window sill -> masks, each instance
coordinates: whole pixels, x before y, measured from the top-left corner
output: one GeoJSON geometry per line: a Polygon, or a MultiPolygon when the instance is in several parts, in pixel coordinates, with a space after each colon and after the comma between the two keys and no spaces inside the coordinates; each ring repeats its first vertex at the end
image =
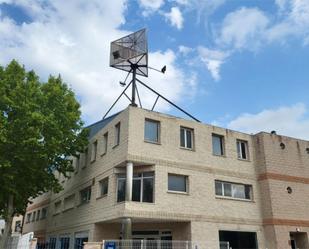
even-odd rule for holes
{"type": "Polygon", "coordinates": [[[111,148],[114,149],[120,145],[118,144],[116,144],[111,148]]]}
{"type": "Polygon", "coordinates": [[[148,143],[157,145],[161,145],[161,143],[160,142],[156,142],[152,141],[144,140],[145,143],[148,143]]]}
{"type": "Polygon", "coordinates": [[[108,196],[108,194],[107,194],[100,196],[95,199],[98,200],[104,198],[108,196]]]}
{"type": "Polygon", "coordinates": [[[91,164],[95,162],[97,160],[95,159],[94,159],[90,161],[91,164]]]}
{"type": "Polygon", "coordinates": [[[53,216],[56,216],[60,214],[62,212],[56,212],[58,213],[54,213],[53,216]]]}
{"type": "Polygon", "coordinates": [[[86,168],[86,165],[81,168],[82,170],[86,168]]]}
{"type": "Polygon", "coordinates": [[[178,147],[183,150],[195,152],[195,149],[191,148],[182,147],[178,147]]]}
{"type": "Polygon", "coordinates": [[[174,194],[187,195],[189,195],[189,193],[187,192],[176,191],[168,190],[167,193],[174,194]]]}
{"type": "Polygon", "coordinates": [[[215,198],[218,199],[227,200],[238,201],[249,202],[254,203],[254,200],[252,200],[237,198],[230,197],[220,196],[216,195],[215,198]]]}
{"type": "Polygon", "coordinates": [[[223,158],[227,158],[227,157],[224,153],[223,155],[211,154],[214,156],[223,158]]]}
{"type": "Polygon", "coordinates": [[[154,202],[149,202],[135,201],[130,201],[133,203],[140,204],[153,205],[156,203],[154,202]]]}
{"type": "Polygon", "coordinates": [[[252,162],[250,161],[252,160],[248,159],[237,158],[238,160],[246,162],[252,162]]]}
{"type": "Polygon", "coordinates": [[[100,155],[102,157],[106,155],[106,152],[105,152],[100,155]]]}

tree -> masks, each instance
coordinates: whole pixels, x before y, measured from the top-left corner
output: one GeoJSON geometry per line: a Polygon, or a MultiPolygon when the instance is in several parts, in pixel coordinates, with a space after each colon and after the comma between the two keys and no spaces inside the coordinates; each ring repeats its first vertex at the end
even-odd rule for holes
{"type": "Polygon", "coordinates": [[[59,192],[61,187],[54,172],[59,172],[68,178],[68,172],[74,171],[70,158],[83,150],[87,144],[87,130],[83,129],[81,118],[80,106],[76,99],[74,94],[62,80],[60,76],[56,77],[50,76],[46,83],[40,82],[38,76],[32,71],[28,72],[14,60],[4,68],[0,66],[0,217],[4,218],[7,224],[0,243],[0,248],[4,248],[10,235],[13,216],[17,214],[24,214],[30,198],[34,198],[43,193],[49,191],[59,192]]]}

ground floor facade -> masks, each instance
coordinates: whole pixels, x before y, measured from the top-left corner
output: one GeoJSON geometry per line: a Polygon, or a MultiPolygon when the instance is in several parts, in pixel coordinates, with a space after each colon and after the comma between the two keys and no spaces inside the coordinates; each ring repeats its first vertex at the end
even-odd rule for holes
{"type": "MultiPolygon", "coordinates": [[[[171,221],[157,220],[153,221],[149,220],[137,220],[132,222],[132,240],[143,240],[147,243],[152,243],[152,249],[154,241],[169,241],[176,245],[175,248],[182,249],[187,243],[195,249],[199,248],[204,249],[210,248],[212,249],[229,248],[225,246],[228,245],[232,248],[250,248],[254,249],[261,248],[266,248],[263,227],[258,225],[227,224],[223,223],[213,223],[201,221],[171,221]]],[[[63,230],[46,234],[46,241],[50,244],[49,249],[78,249],[82,248],[83,242],[97,242],[115,240],[113,241],[121,240],[123,235],[123,225],[119,219],[118,221],[111,222],[102,222],[63,230]]]]}
{"type": "MultiPolygon", "coordinates": [[[[141,220],[133,220],[132,225],[132,240],[143,240],[145,244],[145,248],[157,249],[164,244],[169,243],[176,249],[186,249],[190,248],[199,249],[224,249],[228,248],[239,249],[274,249],[278,248],[295,249],[309,249],[309,228],[303,227],[273,225],[239,224],[216,223],[201,221],[141,220]]],[[[41,241],[45,240],[48,244],[48,249],[82,249],[85,242],[120,241],[123,237],[123,225],[119,219],[115,221],[101,222],[93,224],[83,225],[46,233],[45,238],[41,237],[41,241]]],[[[47,248],[42,246],[41,248],[47,248]]]]}

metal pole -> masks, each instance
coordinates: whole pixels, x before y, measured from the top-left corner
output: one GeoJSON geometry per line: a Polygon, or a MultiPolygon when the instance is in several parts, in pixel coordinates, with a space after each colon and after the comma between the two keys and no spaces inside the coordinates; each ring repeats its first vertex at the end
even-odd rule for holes
{"type": "Polygon", "coordinates": [[[184,113],[190,117],[194,120],[198,122],[199,122],[201,121],[197,119],[183,109],[178,106],[166,98],[150,87],[138,79],[136,79],[137,81],[145,87],[147,88],[159,96],[173,106],[184,113]]]}
{"type": "Polygon", "coordinates": [[[116,100],[109,109],[103,117],[102,119],[106,119],[105,118],[108,114],[118,101],[125,92],[130,85],[131,85],[132,81],[126,86],[126,87],[123,91],[118,97],[116,100]]]}
{"type": "Polygon", "coordinates": [[[133,64],[131,65],[133,73],[132,78],[132,96],[131,101],[132,99],[131,105],[133,106],[137,106],[135,102],[136,88],[136,73],[137,65],[133,64]]]}

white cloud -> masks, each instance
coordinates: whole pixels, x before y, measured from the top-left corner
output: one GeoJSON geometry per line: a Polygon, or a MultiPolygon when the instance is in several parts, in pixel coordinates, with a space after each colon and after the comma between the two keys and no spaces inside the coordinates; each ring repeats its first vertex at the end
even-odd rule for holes
{"type": "Polygon", "coordinates": [[[309,140],[309,118],[308,116],[309,112],[307,108],[304,104],[300,103],[292,106],[285,106],[275,109],[270,109],[264,110],[260,113],[252,114],[246,113],[241,115],[228,123],[227,127],[231,129],[238,130],[249,133],[256,133],[262,131],[271,132],[269,131],[275,130],[279,134],[305,139],[309,140]]]}
{"type": "Polygon", "coordinates": [[[148,16],[161,8],[164,4],[164,0],[140,0],[138,1],[140,6],[141,7],[145,10],[141,13],[145,16],[148,16]]]}
{"type": "Polygon", "coordinates": [[[170,22],[172,26],[176,27],[178,30],[182,29],[184,20],[181,12],[179,8],[177,7],[172,7],[170,11],[170,12],[164,14],[165,18],[170,22]]]}
{"type": "Polygon", "coordinates": [[[221,30],[220,29],[219,37],[217,41],[220,45],[231,47],[234,49],[241,49],[245,48],[250,50],[254,50],[260,46],[260,42],[265,30],[269,23],[269,19],[263,12],[256,8],[248,8],[242,7],[240,9],[230,13],[224,18],[221,30]]]}
{"type": "Polygon", "coordinates": [[[278,1],[279,11],[284,12],[284,19],[279,22],[275,24],[267,30],[267,37],[268,41],[272,42],[277,41],[281,42],[291,37],[297,37],[303,39],[306,46],[306,40],[309,34],[308,25],[309,27],[309,1],[305,0],[298,0],[282,1],[284,0],[278,1]]]}
{"type": "Polygon", "coordinates": [[[201,61],[205,64],[207,68],[210,72],[212,76],[215,80],[219,80],[220,78],[220,68],[223,63],[228,56],[228,53],[218,50],[212,50],[205,47],[200,46],[199,48],[198,46],[198,53],[201,61]]]}
{"type": "Polygon", "coordinates": [[[186,11],[193,11],[197,13],[195,15],[197,19],[198,24],[200,22],[203,17],[207,22],[207,20],[209,15],[213,13],[227,1],[225,0],[173,0],[173,2],[175,2],[185,8],[186,11]]]}
{"type": "Polygon", "coordinates": [[[184,56],[185,56],[194,51],[194,49],[186,46],[180,45],[178,48],[179,53],[183,55],[184,56]]]}
{"type": "MultiPolygon", "coordinates": [[[[42,2],[38,0],[21,0],[14,3],[23,7],[27,4],[32,7],[24,7],[31,15],[33,22],[17,25],[12,19],[6,18],[0,19],[0,64],[4,65],[14,58],[25,65],[27,69],[34,69],[44,80],[51,74],[56,75],[60,73],[62,77],[74,90],[81,101],[83,116],[89,123],[102,117],[104,113],[122,91],[117,82],[126,76],[123,72],[109,67],[109,56],[110,42],[130,32],[120,30],[119,26],[125,23],[126,0],[107,1],[95,0],[87,2],[80,0],[69,1],[53,0],[42,2]]],[[[161,75],[152,71],[148,80],[156,90],[176,101],[184,94],[184,85],[186,80],[185,73],[176,67],[176,56],[171,50],[163,52],[149,53],[149,60],[154,67],[166,64],[168,69],[165,75],[161,75]]],[[[142,99],[150,103],[153,96],[147,92],[142,99]]],[[[124,100],[116,108],[121,109],[129,103],[124,100]]],[[[168,106],[160,104],[161,108],[168,106]]]]}
{"type": "Polygon", "coordinates": [[[275,2],[279,8],[280,11],[285,10],[286,7],[289,1],[290,0],[275,0],[275,2]]]}

